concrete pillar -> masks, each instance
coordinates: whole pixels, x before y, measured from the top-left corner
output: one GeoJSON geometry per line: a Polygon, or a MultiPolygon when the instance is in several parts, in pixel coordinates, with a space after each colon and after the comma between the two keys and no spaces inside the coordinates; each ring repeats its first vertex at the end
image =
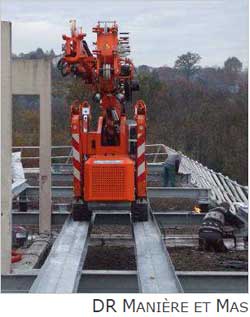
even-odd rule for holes
{"type": "Polygon", "coordinates": [[[11,265],[12,230],[12,219],[11,215],[12,205],[12,196],[11,187],[12,183],[11,166],[12,138],[12,97],[11,74],[11,22],[1,22],[1,270],[2,274],[6,274],[10,273],[11,265]]]}
{"type": "Polygon", "coordinates": [[[12,66],[12,93],[18,95],[40,95],[40,175],[39,179],[40,183],[39,198],[39,231],[42,233],[50,233],[51,229],[51,62],[49,59],[27,60],[18,59],[13,61],[12,66]]]}
{"type": "Polygon", "coordinates": [[[40,174],[39,207],[39,233],[51,233],[51,203],[52,199],[51,190],[51,65],[50,61],[44,60],[43,72],[41,74],[43,77],[41,81],[42,85],[40,88],[40,164],[40,174]]]}

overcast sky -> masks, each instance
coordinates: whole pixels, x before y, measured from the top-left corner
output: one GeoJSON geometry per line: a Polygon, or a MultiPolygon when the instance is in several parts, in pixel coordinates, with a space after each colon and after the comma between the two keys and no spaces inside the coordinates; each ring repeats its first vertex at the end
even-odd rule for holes
{"type": "Polygon", "coordinates": [[[57,54],[61,54],[61,34],[69,32],[69,20],[73,18],[77,19],[78,25],[82,27],[87,36],[86,38],[91,47],[95,34],[91,34],[91,30],[98,20],[116,20],[120,27],[120,31],[130,31],[131,56],[136,65],[146,64],[153,66],[159,66],[166,65],[173,66],[177,56],[189,51],[198,53],[202,56],[201,65],[206,66],[222,66],[225,60],[230,56],[237,56],[243,63],[244,68],[248,66],[248,0],[162,0],[158,1],[150,0],[114,0],[110,1],[100,0],[39,0],[1,0],[1,20],[10,20],[13,24],[12,48],[14,53],[28,52],[39,47],[45,50],[54,49],[57,54]]]}

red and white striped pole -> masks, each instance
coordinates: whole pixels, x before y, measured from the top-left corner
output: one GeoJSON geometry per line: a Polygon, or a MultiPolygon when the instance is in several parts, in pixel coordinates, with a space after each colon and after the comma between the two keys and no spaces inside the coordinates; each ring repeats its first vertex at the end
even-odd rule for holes
{"type": "Polygon", "coordinates": [[[81,157],[80,136],[80,117],[79,110],[73,105],[71,108],[71,125],[72,143],[73,159],[72,157],[73,173],[73,180],[74,194],[75,198],[79,199],[80,198],[82,194],[81,183],[81,157]]]}
{"type": "Polygon", "coordinates": [[[146,163],[145,151],[146,139],[146,106],[143,101],[140,100],[136,103],[135,108],[135,118],[137,125],[137,145],[136,168],[137,169],[136,176],[136,190],[137,198],[146,198],[147,194],[146,189],[146,180],[147,176],[146,163]]]}

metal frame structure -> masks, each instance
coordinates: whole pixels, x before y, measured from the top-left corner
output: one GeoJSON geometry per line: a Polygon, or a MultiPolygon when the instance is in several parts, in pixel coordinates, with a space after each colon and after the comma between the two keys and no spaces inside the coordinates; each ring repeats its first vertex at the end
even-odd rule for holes
{"type": "MultiPolygon", "coordinates": [[[[203,215],[185,211],[179,212],[170,212],[153,213],[152,218],[149,222],[132,224],[134,241],[136,248],[137,274],[105,271],[99,274],[95,271],[85,272],[81,275],[81,270],[86,253],[90,232],[88,224],[84,222],[81,230],[76,223],[74,229],[69,218],[69,211],[52,212],[52,224],[64,225],[62,231],[55,243],[40,272],[36,272],[37,279],[32,278],[33,285],[30,289],[26,287],[24,291],[53,293],[76,292],[108,291],[117,292],[157,292],[164,293],[169,292],[194,291],[205,292],[211,289],[216,278],[223,282],[217,290],[223,293],[226,280],[237,280],[230,291],[235,292],[245,292],[247,288],[247,273],[237,274],[231,272],[226,274],[222,273],[199,272],[196,280],[198,284],[190,282],[194,279],[194,271],[176,275],[165,245],[167,240],[163,241],[158,225],[169,224],[200,224],[203,215]],[[113,280],[119,278],[127,279],[123,288],[113,284],[113,280]],[[48,283],[49,272],[53,272],[51,266],[59,273],[54,277],[49,278],[50,283],[48,283]],[[73,270],[64,270],[68,263],[73,264],[73,270]],[[71,238],[78,234],[82,233],[82,238],[77,240],[71,238]],[[208,288],[200,285],[201,280],[209,284],[208,288]],[[66,257],[67,251],[72,249],[71,257],[66,257]],[[96,283],[97,276],[100,282],[96,283]],[[138,282],[134,280],[136,275],[138,282]],[[162,269],[157,271],[158,266],[162,269]],[[103,282],[106,286],[105,290],[103,282]]],[[[130,224],[129,211],[110,211],[94,212],[94,221],[99,224],[110,223],[130,224]]],[[[13,211],[13,222],[36,224],[38,220],[38,211],[29,211],[25,212],[13,211]]],[[[201,197],[208,199],[209,191],[192,188],[176,188],[179,198],[188,189],[189,194],[185,197],[196,199],[200,197],[197,193],[202,192],[201,197]],[[194,194],[190,195],[190,190],[194,190],[194,194]]],[[[58,186],[52,188],[52,197],[71,198],[72,186],[58,186]]],[[[170,197],[171,188],[156,188],[148,189],[152,197],[170,197]]],[[[31,186],[24,190],[28,199],[33,200],[38,198],[38,187],[31,186]]],[[[11,291],[7,283],[12,283],[12,276],[3,276],[6,283],[5,291],[11,291]]],[[[19,278],[26,281],[25,272],[16,272],[19,278]]],[[[58,168],[66,173],[70,171],[62,167],[58,168]]],[[[27,279],[31,279],[30,274],[27,279]]]]}
{"type": "MultiPolygon", "coordinates": [[[[68,293],[77,292],[80,279],[80,275],[87,251],[90,228],[88,222],[74,222],[69,216],[64,225],[60,234],[56,240],[48,257],[39,272],[37,277],[31,287],[30,293],[68,293]]],[[[182,287],[176,275],[170,258],[166,248],[162,241],[160,232],[157,225],[151,218],[148,222],[133,223],[133,229],[137,255],[137,266],[138,270],[137,274],[138,278],[139,291],[145,293],[155,292],[156,293],[171,293],[182,292],[182,287]]]]}
{"type": "MultiPolygon", "coordinates": [[[[176,271],[176,274],[182,286],[185,293],[247,293],[248,289],[248,272],[217,272],[184,271],[176,271]]],[[[137,273],[136,271],[92,270],[82,270],[81,277],[77,292],[80,293],[135,293],[139,292],[137,273]]],[[[29,292],[31,287],[39,272],[38,268],[24,272],[15,271],[11,274],[4,275],[2,278],[2,292],[7,293],[25,293],[29,292]]]]}
{"type": "MultiPolygon", "coordinates": [[[[148,197],[151,198],[186,198],[196,200],[200,203],[209,204],[209,195],[210,189],[203,189],[192,187],[174,187],[176,188],[168,187],[147,187],[148,197]]],[[[52,199],[61,197],[66,198],[71,198],[72,196],[73,190],[72,186],[51,186],[52,195],[52,199]]],[[[24,189],[27,197],[27,199],[38,199],[39,186],[30,186],[24,189]]]]}
{"type": "Polygon", "coordinates": [[[30,293],[72,293],[77,291],[82,268],[87,252],[90,223],[86,222],[75,222],[69,216],[66,220],[64,225],[49,254],[30,290],[30,293]]]}
{"type": "Polygon", "coordinates": [[[191,185],[201,188],[210,188],[211,190],[210,198],[214,203],[219,204],[226,200],[230,205],[232,210],[236,212],[235,203],[239,203],[248,204],[248,186],[243,186],[232,180],[227,176],[225,176],[210,169],[200,163],[196,161],[191,159],[182,153],[178,151],[178,152],[170,148],[163,144],[148,145],[152,149],[156,149],[156,154],[155,158],[161,154],[168,153],[179,153],[181,156],[180,172],[187,173],[191,173],[191,185]]]}
{"type": "MultiPolygon", "coordinates": [[[[204,216],[203,212],[198,214],[193,212],[187,211],[180,211],[176,212],[155,212],[153,213],[156,220],[161,226],[170,225],[200,225],[204,216]]],[[[111,210],[107,212],[102,212],[101,214],[95,213],[95,224],[100,225],[110,225],[114,224],[125,225],[130,225],[130,217],[129,212],[119,211],[112,212],[111,210]]],[[[25,212],[15,211],[12,212],[13,224],[26,225],[38,225],[39,221],[39,210],[34,210],[25,212]]],[[[52,225],[58,226],[59,225],[63,225],[70,213],[69,209],[68,211],[52,211],[52,225]]]]}
{"type": "MultiPolygon", "coordinates": [[[[99,274],[95,271],[88,272],[84,271],[80,279],[81,268],[86,254],[90,232],[87,223],[82,230],[84,239],[78,245],[72,246],[73,240],[65,239],[65,232],[72,232],[72,223],[69,219],[70,203],[54,204],[60,210],[52,212],[52,224],[63,225],[62,232],[57,239],[51,252],[29,291],[34,292],[47,292],[51,293],[62,292],[87,292],[98,291],[131,292],[154,292],[165,293],[186,291],[190,292],[195,291],[203,292],[208,291],[212,287],[216,277],[222,281],[223,287],[218,288],[218,291],[224,291],[225,281],[231,279],[236,279],[237,281],[230,291],[241,292],[246,290],[247,274],[203,272],[198,272],[196,280],[200,282],[204,280],[210,285],[206,289],[202,286],[191,282],[194,278],[194,272],[187,272],[176,274],[165,245],[183,243],[181,239],[161,236],[158,226],[171,225],[188,225],[201,223],[203,215],[185,211],[177,212],[154,212],[149,222],[132,224],[137,264],[137,273],[126,273],[105,271],[99,274]],[[63,250],[78,250],[71,259],[71,264],[76,262],[75,269],[69,275],[64,268],[67,261],[66,253],[59,254],[63,244],[63,250]],[[125,289],[118,286],[112,286],[112,280],[120,278],[128,279],[124,284],[125,289]],[[57,274],[55,278],[49,278],[51,283],[47,282],[51,266],[56,267],[57,274]],[[97,285],[95,279],[98,275],[100,279],[101,288],[97,285]],[[105,289],[103,283],[108,283],[105,289]],[[135,274],[138,282],[134,280],[135,274]],[[60,211],[61,207],[65,211],[60,211]]],[[[210,193],[208,188],[190,187],[167,188],[161,187],[148,187],[148,197],[153,198],[167,198],[172,197],[193,199],[200,203],[209,203],[210,193]]],[[[121,206],[121,210],[94,212],[94,222],[100,224],[130,224],[129,211],[123,211],[121,206]]],[[[72,176],[70,163],[52,164],[52,179],[68,182],[72,176]]],[[[34,210],[25,212],[13,211],[13,223],[37,224],[38,218],[38,211],[34,210]]],[[[59,198],[72,198],[72,186],[52,186],[52,199],[59,198]]],[[[38,200],[38,186],[28,186],[23,192],[28,200],[38,200]]],[[[151,162],[149,166],[149,172],[158,175],[162,168],[162,162],[151,162]]],[[[197,237],[192,236],[188,243],[193,246],[197,237]]],[[[106,238],[97,236],[93,241],[106,238]]],[[[159,155],[159,152],[154,155],[159,155]]]]}
{"type": "MultiPolygon", "coordinates": [[[[52,293],[79,292],[156,292],[164,293],[169,292],[191,292],[246,292],[248,275],[243,273],[228,272],[224,273],[216,272],[175,272],[165,245],[167,240],[163,241],[158,225],[188,225],[201,223],[203,215],[185,211],[175,212],[157,212],[153,214],[153,218],[150,222],[133,224],[134,241],[136,248],[137,272],[125,271],[86,271],[80,272],[86,255],[90,231],[88,225],[84,222],[83,228],[79,229],[77,223],[72,231],[72,222],[69,218],[69,211],[61,212],[53,212],[52,223],[58,225],[63,225],[62,231],[55,243],[51,252],[42,268],[38,271],[21,272],[15,271],[13,275],[3,275],[3,292],[13,292],[13,280],[16,281],[16,291],[52,293]],[[83,234],[80,240],[76,241],[72,238],[78,232],[83,234]],[[71,268],[73,262],[73,270],[65,270],[68,260],[71,268]],[[49,279],[49,275],[56,270],[57,274],[49,279]],[[214,282],[220,279],[220,285],[215,287],[214,282]],[[230,289],[226,288],[227,283],[233,281],[230,289]],[[66,257],[67,251],[72,249],[71,256],[66,257]],[[161,272],[157,271],[157,267],[161,267],[161,272]],[[71,239],[67,238],[67,231],[71,239]]],[[[129,212],[119,211],[95,212],[93,221],[97,224],[110,224],[115,223],[130,224],[129,212]]],[[[24,212],[13,211],[13,223],[37,224],[38,219],[38,211],[24,212]]]]}
{"type": "Polygon", "coordinates": [[[179,293],[184,291],[177,277],[170,257],[166,247],[163,242],[159,230],[158,226],[152,214],[147,222],[142,222],[132,223],[133,229],[133,234],[135,242],[137,269],[137,273],[139,292],[144,293],[179,293]]]}
{"type": "MultiPolygon", "coordinates": [[[[186,175],[190,175],[190,184],[195,187],[202,189],[202,188],[211,190],[210,195],[210,200],[218,204],[224,201],[229,202],[233,211],[236,211],[235,203],[239,203],[248,204],[248,186],[243,186],[228,177],[214,171],[196,161],[191,159],[182,153],[170,148],[163,144],[148,144],[146,147],[146,154],[147,159],[153,161],[148,163],[149,172],[161,172],[164,159],[170,153],[179,153],[181,156],[180,172],[186,175]]],[[[69,155],[55,155],[50,158],[53,160],[63,160],[66,162],[65,167],[71,158],[71,146],[53,146],[52,150],[64,149],[69,151],[69,155]]],[[[24,146],[20,147],[13,147],[13,149],[19,149],[23,150],[28,149],[39,149],[39,146],[24,146]]],[[[27,157],[22,157],[23,160],[32,160],[40,158],[38,157],[27,157]]],[[[64,166],[63,161],[59,165],[64,166]]],[[[56,164],[54,164],[55,168],[56,164]]]]}

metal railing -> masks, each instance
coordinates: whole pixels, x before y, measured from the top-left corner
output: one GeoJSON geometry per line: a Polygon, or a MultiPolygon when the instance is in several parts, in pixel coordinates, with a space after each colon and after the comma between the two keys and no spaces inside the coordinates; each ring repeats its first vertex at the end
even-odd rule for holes
{"type": "MultiPolygon", "coordinates": [[[[60,146],[51,146],[51,149],[52,153],[57,151],[55,150],[63,150],[69,154],[61,155],[52,155],[51,158],[52,161],[63,161],[67,164],[68,163],[70,163],[70,159],[72,158],[72,147],[70,146],[64,146],[66,145],[60,146]]],[[[20,150],[22,154],[22,161],[39,160],[39,155],[34,156],[24,155],[25,151],[31,150],[35,151],[39,153],[39,146],[14,146],[11,148],[15,151],[20,150]]],[[[160,152],[154,153],[146,153],[146,157],[150,159],[151,158],[153,158],[153,162],[156,162],[157,158],[159,157],[163,158],[163,162],[165,157],[167,157],[167,153],[165,152],[160,152]]],[[[146,145],[146,148],[153,146],[151,145],[146,145]]]]}
{"type": "MultiPolygon", "coordinates": [[[[163,144],[148,144],[146,147],[146,154],[147,160],[160,166],[165,160],[168,154],[178,153],[181,157],[180,172],[182,173],[191,175],[191,185],[200,188],[210,188],[211,190],[210,198],[214,203],[219,204],[225,201],[229,203],[233,211],[236,211],[235,205],[239,203],[248,204],[248,186],[243,186],[232,180],[229,177],[215,171],[188,157],[182,153],[171,148],[163,144]]],[[[52,152],[58,150],[64,150],[69,154],[63,155],[52,155],[51,158],[54,162],[59,160],[63,163],[68,164],[72,156],[71,153],[71,146],[67,146],[52,146],[51,148],[52,152]]],[[[39,150],[39,146],[14,146],[12,150],[21,150],[22,154],[26,150],[39,150]]],[[[39,156],[22,156],[22,161],[29,160],[39,160],[39,156]]]]}
{"type": "MultiPolygon", "coordinates": [[[[23,162],[27,160],[39,160],[39,152],[40,146],[14,146],[11,148],[15,151],[17,150],[21,151],[22,155],[22,160],[23,162]],[[25,155],[25,151],[31,151],[29,150],[34,150],[32,151],[38,153],[38,155],[34,156],[35,155],[29,156],[31,155],[25,155]]],[[[56,150],[64,151],[64,152],[69,154],[61,155],[52,155],[51,158],[52,161],[59,160],[63,160],[66,162],[72,157],[71,152],[71,148],[73,147],[66,145],[60,145],[58,146],[51,146],[51,153],[56,152],[56,150]]]]}

